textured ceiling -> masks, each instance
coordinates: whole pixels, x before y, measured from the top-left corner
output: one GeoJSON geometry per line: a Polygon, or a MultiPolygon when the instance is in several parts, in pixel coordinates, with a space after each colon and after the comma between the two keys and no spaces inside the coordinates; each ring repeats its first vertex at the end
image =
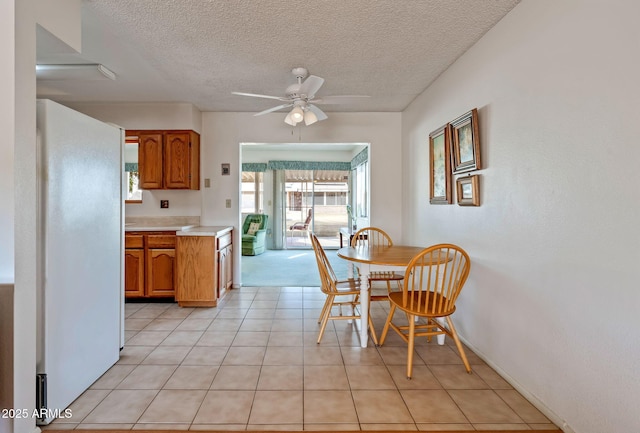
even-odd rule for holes
{"type": "Polygon", "coordinates": [[[236,111],[257,112],[279,104],[279,101],[231,95],[232,91],[284,96],[286,87],[296,81],[289,70],[300,65],[326,81],[316,96],[343,95],[366,95],[371,96],[349,104],[320,106],[324,111],[401,111],[439,75],[517,4],[518,0],[225,0],[83,0],[83,48],[79,56],[52,42],[44,30],[38,33],[38,63],[102,63],[117,74],[116,81],[38,81],[38,96],[68,102],[190,102],[203,111],[236,111]]]}

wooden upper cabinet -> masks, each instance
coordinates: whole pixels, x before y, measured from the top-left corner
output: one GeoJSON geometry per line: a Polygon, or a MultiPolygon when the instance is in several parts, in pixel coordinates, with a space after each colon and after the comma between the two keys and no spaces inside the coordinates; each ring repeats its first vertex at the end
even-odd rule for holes
{"type": "Polygon", "coordinates": [[[161,189],[164,187],[163,180],[163,133],[141,133],[138,135],[139,141],[138,169],[140,174],[140,188],[145,189],[161,189]]]}
{"type": "Polygon", "coordinates": [[[187,132],[167,132],[165,135],[164,160],[164,170],[165,188],[174,189],[199,189],[199,138],[197,134],[191,130],[187,132]]]}
{"type": "Polygon", "coordinates": [[[127,135],[137,135],[139,139],[139,159],[140,185],[142,189],[189,189],[198,190],[200,182],[200,148],[199,135],[195,131],[181,130],[166,130],[164,131],[127,131],[127,135]]]}

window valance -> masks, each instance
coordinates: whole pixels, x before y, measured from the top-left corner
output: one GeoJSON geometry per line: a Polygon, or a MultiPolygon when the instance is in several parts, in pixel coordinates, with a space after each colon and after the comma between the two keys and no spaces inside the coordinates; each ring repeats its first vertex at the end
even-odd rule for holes
{"type": "Polygon", "coordinates": [[[242,163],[242,171],[245,172],[265,172],[267,169],[267,164],[265,163],[242,163]]]}
{"type": "Polygon", "coordinates": [[[125,162],[125,172],[137,172],[138,170],[138,163],[131,163],[125,162]]]}
{"type": "Polygon", "coordinates": [[[333,161],[269,161],[268,165],[268,169],[277,170],[329,170],[340,171],[338,170],[349,171],[351,168],[351,162],[333,161]]]}
{"type": "Polygon", "coordinates": [[[351,170],[355,169],[358,166],[368,161],[368,147],[364,149],[359,153],[351,160],[350,167],[351,170]]]}

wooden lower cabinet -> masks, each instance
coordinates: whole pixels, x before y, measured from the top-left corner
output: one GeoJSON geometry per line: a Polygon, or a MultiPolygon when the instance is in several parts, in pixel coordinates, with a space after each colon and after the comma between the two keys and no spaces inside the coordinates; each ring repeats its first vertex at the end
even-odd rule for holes
{"type": "Polygon", "coordinates": [[[148,249],[146,259],[146,292],[148,297],[173,297],[175,294],[175,260],[176,254],[175,249],[148,249]]]}
{"type": "Polygon", "coordinates": [[[231,232],[228,235],[217,238],[217,256],[218,278],[217,291],[218,289],[218,298],[222,298],[226,292],[232,288],[233,280],[233,253],[231,232]]]}
{"type": "Polygon", "coordinates": [[[145,270],[144,249],[125,249],[125,297],[145,297],[145,288],[144,284],[145,278],[145,270]]]}
{"type": "Polygon", "coordinates": [[[212,236],[178,236],[176,246],[176,300],[180,306],[189,307],[214,307],[224,296],[227,290],[231,287],[233,281],[232,232],[228,231],[220,237],[212,236]]]}
{"type": "Polygon", "coordinates": [[[125,297],[132,298],[175,297],[176,256],[175,247],[176,237],[175,232],[126,232],[125,237],[125,297]]]}

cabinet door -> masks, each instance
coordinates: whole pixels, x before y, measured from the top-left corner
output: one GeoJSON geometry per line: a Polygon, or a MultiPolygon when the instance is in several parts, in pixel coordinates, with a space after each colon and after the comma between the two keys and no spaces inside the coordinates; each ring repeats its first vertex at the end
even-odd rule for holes
{"type": "Polygon", "coordinates": [[[148,297],[173,297],[175,294],[175,249],[150,249],[147,251],[146,264],[147,271],[146,280],[146,293],[148,297]]]}
{"type": "Polygon", "coordinates": [[[142,297],[145,295],[144,286],[144,249],[125,249],[125,297],[142,297]]]}
{"type": "Polygon", "coordinates": [[[145,189],[159,189],[163,188],[163,137],[162,133],[141,133],[139,136],[139,160],[140,188],[145,189]]]}
{"type": "Polygon", "coordinates": [[[166,133],[165,140],[165,162],[164,166],[165,188],[178,189],[190,189],[190,134],[187,132],[171,133],[166,133]]]}
{"type": "Polygon", "coordinates": [[[218,252],[218,285],[217,289],[218,291],[217,296],[220,300],[225,295],[226,291],[231,288],[233,280],[233,272],[232,249],[231,244],[218,252]]]}
{"type": "Polygon", "coordinates": [[[233,248],[230,244],[227,248],[227,256],[225,264],[226,270],[226,289],[228,290],[232,288],[233,284],[233,248]]]}
{"type": "Polygon", "coordinates": [[[176,248],[177,252],[177,276],[176,299],[181,306],[216,306],[216,285],[217,281],[216,264],[215,238],[207,236],[178,236],[176,248]]]}

